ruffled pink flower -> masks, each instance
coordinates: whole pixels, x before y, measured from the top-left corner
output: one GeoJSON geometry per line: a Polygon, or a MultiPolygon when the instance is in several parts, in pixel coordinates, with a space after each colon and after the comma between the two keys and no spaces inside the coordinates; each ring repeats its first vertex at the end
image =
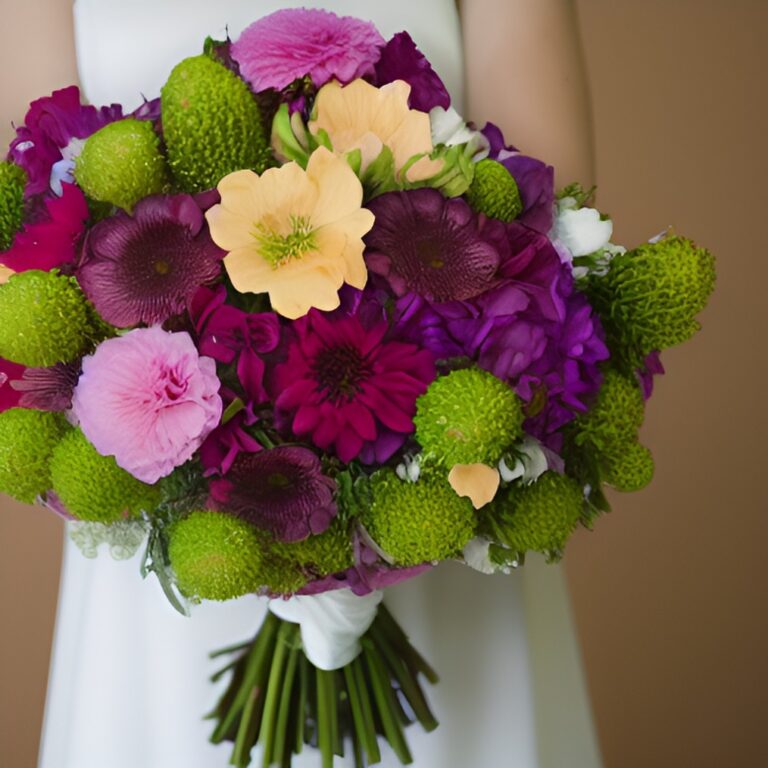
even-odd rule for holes
{"type": "Polygon", "coordinates": [[[414,431],[413,419],[417,397],[424,393],[436,374],[433,354],[413,344],[384,340],[389,325],[382,321],[367,329],[357,317],[330,317],[312,309],[309,314],[293,323],[297,340],[289,347],[287,361],[275,369],[277,397],[274,405],[278,416],[286,420],[295,435],[310,438],[315,445],[324,450],[334,450],[344,463],[359,457],[366,462],[384,462],[401,447],[407,436],[414,431]]]}
{"type": "Polygon", "coordinates": [[[353,17],[340,17],[333,13],[317,9],[294,8],[278,11],[251,24],[231,46],[231,56],[239,65],[241,74],[257,92],[270,88],[279,90],[308,74],[317,88],[334,78],[343,84],[373,72],[373,67],[385,42],[373,24],[353,17]]]}
{"type": "Polygon", "coordinates": [[[135,330],[102,343],[92,355],[83,358],[83,371],[73,396],[73,410],[85,435],[102,455],[114,455],[117,464],[145,483],[153,483],[192,457],[210,432],[218,425],[223,412],[215,361],[199,355],[191,338],[186,332],[169,333],[156,326],[135,330]]]}
{"type": "Polygon", "coordinates": [[[22,230],[17,233],[11,246],[8,250],[0,254],[0,263],[17,272],[33,269],[48,271],[74,261],[89,215],[89,211],[84,195],[77,186],[70,184],[62,184],[62,197],[52,197],[45,200],[45,212],[36,220],[27,222],[22,230]]]}

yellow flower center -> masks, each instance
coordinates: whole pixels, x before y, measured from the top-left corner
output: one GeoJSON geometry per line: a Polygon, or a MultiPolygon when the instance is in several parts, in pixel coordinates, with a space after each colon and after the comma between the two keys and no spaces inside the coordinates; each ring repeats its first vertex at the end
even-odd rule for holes
{"type": "Polygon", "coordinates": [[[313,228],[308,217],[291,215],[290,220],[291,230],[286,234],[271,228],[263,222],[256,224],[253,236],[256,241],[259,254],[275,269],[290,261],[300,258],[307,253],[317,249],[313,228]]]}

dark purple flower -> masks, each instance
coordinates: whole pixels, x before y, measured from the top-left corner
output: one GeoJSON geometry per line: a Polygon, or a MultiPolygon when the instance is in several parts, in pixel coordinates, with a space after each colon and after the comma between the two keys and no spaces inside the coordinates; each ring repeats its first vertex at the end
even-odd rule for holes
{"type": "Polygon", "coordinates": [[[486,238],[477,216],[462,198],[447,199],[438,190],[423,188],[404,192],[394,192],[378,196],[368,206],[375,216],[374,226],[365,238],[366,247],[365,260],[370,271],[385,278],[396,295],[401,296],[412,291],[435,303],[472,298],[494,286],[500,257],[496,246],[486,238]]]}
{"type": "Polygon", "coordinates": [[[487,123],[481,132],[490,142],[490,158],[497,160],[506,167],[517,183],[523,205],[523,210],[517,220],[544,234],[550,231],[553,221],[554,189],[554,169],[542,161],[521,153],[513,145],[506,146],[501,132],[498,127],[491,123],[487,123]]]}
{"type": "Polygon", "coordinates": [[[6,251],[0,254],[0,262],[16,272],[34,269],[46,271],[74,262],[89,214],[88,208],[84,195],[76,185],[62,184],[62,197],[51,197],[45,200],[38,214],[27,220],[22,230],[17,233],[10,248],[6,251]]]}
{"type": "Polygon", "coordinates": [[[52,167],[63,158],[62,152],[73,139],[85,139],[108,123],[123,118],[122,109],[118,104],[99,108],[81,104],[79,89],[74,85],[32,102],[24,120],[24,125],[17,129],[16,136],[10,146],[8,157],[27,171],[28,179],[25,194],[28,196],[48,192],[52,167]]]}
{"type": "Polygon", "coordinates": [[[216,290],[200,288],[191,302],[190,311],[198,336],[200,353],[225,364],[236,362],[237,375],[243,390],[244,400],[249,407],[263,403],[269,400],[264,381],[266,369],[264,357],[276,349],[280,340],[280,325],[276,314],[272,312],[258,313],[248,313],[226,304],[226,289],[220,285],[216,290]]]}
{"type": "Polygon", "coordinates": [[[12,387],[20,393],[20,405],[26,408],[49,411],[63,412],[71,408],[73,392],[77,384],[81,371],[81,365],[79,361],[71,363],[59,363],[53,366],[44,368],[27,368],[19,380],[12,382],[12,387]]]}
{"type": "Polygon", "coordinates": [[[211,240],[202,211],[194,199],[188,195],[146,197],[135,206],[132,215],[122,211],[98,223],[89,233],[86,240],[84,259],[76,274],[84,292],[105,320],[118,327],[160,323],[183,311],[199,287],[217,278],[220,273],[223,253],[211,240]]]}
{"type": "Polygon", "coordinates": [[[297,446],[279,446],[272,449],[254,453],[239,453],[224,477],[211,481],[211,497],[224,509],[271,533],[281,541],[297,541],[326,530],[336,514],[336,506],[333,498],[335,487],[334,481],[323,475],[320,460],[311,450],[297,446]]]}
{"type": "Polygon", "coordinates": [[[392,37],[382,49],[381,56],[375,67],[375,85],[382,86],[396,80],[403,80],[411,86],[409,105],[412,109],[428,112],[433,108],[438,106],[447,109],[450,105],[450,97],[445,86],[425,56],[421,52],[407,32],[400,32],[392,37]]]}
{"type": "Polygon", "coordinates": [[[244,428],[246,413],[242,410],[225,424],[219,426],[211,432],[201,446],[200,451],[200,457],[206,476],[227,474],[239,453],[256,453],[263,449],[260,443],[246,432],[244,428]]]}
{"type": "Polygon", "coordinates": [[[11,408],[19,407],[20,401],[20,394],[11,384],[22,377],[25,369],[22,365],[0,358],[0,413],[11,408]]]}
{"type": "Polygon", "coordinates": [[[653,392],[654,380],[654,376],[664,374],[665,370],[661,360],[659,351],[653,351],[646,356],[642,367],[636,373],[645,400],[649,399],[653,392]]]}
{"type": "Polygon", "coordinates": [[[357,457],[382,462],[388,459],[414,430],[413,419],[416,401],[436,375],[433,354],[412,344],[384,339],[390,326],[382,321],[367,328],[357,316],[327,315],[314,309],[291,325],[296,335],[288,348],[286,361],[275,369],[275,412],[286,421],[295,435],[309,438],[322,450],[334,450],[342,461],[348,462],[357,457]]]}

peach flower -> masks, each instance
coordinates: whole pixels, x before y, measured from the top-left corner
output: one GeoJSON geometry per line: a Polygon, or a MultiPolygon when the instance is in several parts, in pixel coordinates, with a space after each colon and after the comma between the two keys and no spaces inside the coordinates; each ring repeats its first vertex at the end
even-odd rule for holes
{"type": "Polygon", "coordinates": [[[363,192],[360,181],[346,162],[321,146],[309,158],[306,171],[293,162],[267,170],[259,176],[248,169],[227,175],[218,185],[221,201],[206,213],[213,241],[228,253],[223,262],[235,289],[241,292],[268,293],[274,310],[289,319],[301,317],[311,309],[332,310],[340,306],[338,292],[344,282],[362,290],[366,283],[367,272],[363,258],[363,236],[373,227],[374,215],[361,207],[363,192]]]}
{"type": "Polygon", "coordinates": [[[318,93],[309,126],[310,132],[317,136],[321,132],[326,132],[335,152],[342,155],[355,150],[361,150],[362,172],[374,161],[385,146],[393,152],[395,169],[398,174],[414,156],[423,156],[406,170],[407,180],[413,182],[429,179],[442,169],[443,160],[430,160],[429,155],[433,150],[429,114],[407,107],[411,86],[400,79],[379,88],[359,79],[343,87],[334,80],[322,87],[318,93]]]}
{"type": "Polygon", "coordinates": [[[14,273],[14,271],[0,264],[0,285],[6,283],[14,273]]]}

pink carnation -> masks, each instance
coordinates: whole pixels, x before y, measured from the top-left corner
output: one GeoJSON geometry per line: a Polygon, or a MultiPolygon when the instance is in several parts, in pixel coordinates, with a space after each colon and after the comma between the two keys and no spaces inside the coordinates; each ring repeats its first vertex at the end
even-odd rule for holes
{"type": "Polygon", "coordinates": [[[93,354],[83,359],[83,371],[73,396],[73,410],[85,435],[102,455],[114,455],[118,464],[140,480],[152,484],[189,459],[220,420],[222,409],[215,360],[200,356],[191,338],[186,332],[168,333],[155,326],[136,330],[101,343],[93,354]]]}
{"type": "Polygon", "coordinates": [[[231,48],[232,56],[239,66],[241,75],[249,82],[255,91],[273,88],[280,90],[299,78],[309,74],[315,86],[319,87],[334,78],[345,84],[355,79],[371,73],[385,42],[373,24],[353,17],[340,17],[322,9],[282,9],[248,26],[231,48]]]}

